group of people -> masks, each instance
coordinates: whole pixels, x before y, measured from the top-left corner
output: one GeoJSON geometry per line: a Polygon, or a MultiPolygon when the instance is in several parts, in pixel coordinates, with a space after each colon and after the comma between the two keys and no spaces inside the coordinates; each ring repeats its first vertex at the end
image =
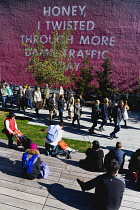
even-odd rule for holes
{"type": "Polygon", "coordinates": [[[89,130],[89,131],[91,134],[95,134],[95,127],[97,126],[98,120],[98,119],[102,119],[101,126],[100,124],[99,131],[104,131],[104,126],[105,124],[106,126],[108,118],[109,119],[111,123],[113,118],[115,126],[114,130],[110,133],[110,139],[117,138],[116,133],[120,131],[121,125],[120,125],[122,118],[124,121],[124,125],[126,128],[127,124],[128,115],[127,111],[129,110],[129,105],[128,107],[127,101],[119,101],[119,102],[114,104],[107,98],[105,98],[104,101],[104,103],[100,104],[100,101],[98,100],[97,99],[92,107],[92,112],[91,117],[93,124],[89,130]]]}
{"type": "MultiPolygon", "coordinates": [[[[125,187],[125,183],[123,179],[117,178],[117,174],[122,171],[125,160],[125,153],[122,149],[122,142],[117,142],[115,148],[109,151],[109,153],[104,156],[104,153],[100,146],[98,141],[92,141],[92,148],[88,148],[86,151],[86,156],[85,160],[79,160],[79,166],[85,170],[96,172],[102,172],[103,174],[87,182],[84,182],[79,179],[77,181],[83,191],[89,190],[95,187],[95,201],[97,209],[114,209],[118,210],[120,206],[124,191],[125,187]]],[[[23,176],[28,179],[41,178],[46,178],[49,173],[49,167],[44,163],[40,160],[39,154],[40,154],[35,143],[31,143],[28,149],[25,150],[22,157],[22,166],[23,176]]],[[[63,151],[66,155],[75,151],[66,144],[65,143],[65,148],[61,147],[61,144],[59,144],[62,140],[62,136],[63,122],[61,122],[57,125],[50,125],[47,130],[46,140],[45,145],[46,154],[53,157],[57,157],[58,153],[63,151]]],[[[15,118],[15,114],[10,112],[6,118],[4,122],[5,130],[5,134],[7,135],[9,148],[13,148],[13,139],[17,130],[18,130],[15,118]]],[[[132,176],[136,181],[140,180],[140,148],[132,154],[129,165],[129,170],[132,176]]]]}
{"type": "Polygon", "coordinates": [[[9,102],[11,106],[13,102],[13,93],[12,89],[10,85],[4,82],[1,87],[0,92],[2,103],[2,109],[6,109],[6,103],[9,102]]]}
{"type": "MultiPolygon", "coordinates": [[[[95,205],[97,209],[110,210],[118,210],[120,207],[125,187],[125,182],[122,178],[117,178],[118,173],[121,173],[123,169],[123,166],[125,162],[125,153],[122,149],[122,144],[121,142],[117,142],[115,148],[110,150],[104,157],[104,153],[102,149],[100,149],[100,146],[98,141],[93,141],[92,144],[92,148],[88,148],[86,151],[86,156],[85,160],[80,160],[79,162],[79,166],[85,170],[86,170],[94,172],[106,172],[103,174],[98,176],[93,179],[86,182],[84,182],[79,179],[77,179],[77,181],[83,191],[87,191],[92,189],[95,188],[95,205]]],[[[129,172],[137,189],[140,190],[140,149],[137,149],[132,155],[128,166],[129,172]]]]}
{"type": "Polygon", "coordinates": [[[125,152],[121,149],[122,147],[122,143],[117,141],[115,149],[110,150],[108,154],[105,155],[105,157],[104,157],[104,153],[102,149],[100,149],[100,146],[98,141],[96,140],[92,142],[92,148],[88,148],[86,151],[86,159],[84,160],[80,160],[79,162],[79,166],[84,169],[89,171],[98,172],[104,172],[108,165],[108,163],[110,160],[111,159],[115,159],[119,162],[120,166],[120,170],[124,168],[123,167],[125,160],[125,152]]]}

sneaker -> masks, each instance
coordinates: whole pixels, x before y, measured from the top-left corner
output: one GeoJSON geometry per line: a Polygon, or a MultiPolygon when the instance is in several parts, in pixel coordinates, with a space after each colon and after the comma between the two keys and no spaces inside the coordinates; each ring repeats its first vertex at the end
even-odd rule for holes
{"type": "Polygon", "coordinates": [[[99,127],[99,131],[102,132],[103,130],[103,128],[101,127],[99,127]]]}
{"type": "Polygon", "coordinates": [[[80,186],[83,192],[84,191],[85,191],[83,184],[84,186],[84,182],[77,178],[77,181],[80,186]]]}
{"type": "Polygon", "coordinates": [[[113,137],[110,133],[110,138],[112,141],[113,137]]]}
{"type": "Polygon", "coordinates": [[[118,138],[118,136],[114,136],[114,138],[118,138]]]}

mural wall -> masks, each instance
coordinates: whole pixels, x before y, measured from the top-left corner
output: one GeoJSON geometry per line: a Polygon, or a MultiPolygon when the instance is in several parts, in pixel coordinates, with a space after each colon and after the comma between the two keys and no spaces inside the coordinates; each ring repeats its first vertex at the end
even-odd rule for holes
{"type": "Polygon", "coordinates": [[[72,0],[68,1],[62,0],[55,0],[51,1],[45,0],[0,0],[0,25],[1,31],[0,35],[1,45],[1,58],[0,80],[5,80],[8,82],[12,82],[15,84],[22,84],[26,82],[33,86],[35,81],[29,73],[22,73],[26,67],[30,54],[29,50],[24,54],[24,48],[21,42],[28,43],[36,43],[37,38],[34,34],[38,28],[40,32],[39,40],[44,44],[46,51],[50,48],[51,37],[52,31],[56,29],[61,30],[65,30],[67,26],[73,33],[70,38],[70,43],[69,48],[66,53],[69,53],[76,65],[76,71],[80,70],[81,63],[85,54],[90,59],[90,63],[94,65],[94,70],[96,71],[100,69],[105,57],[107,56],[111,59],[111,63],[113,68],[113,80],[119,87],[126,91],[130,88],[135,88],[139,77],[140,77],[140,40],[140,1],[136,0],[89,0],[85,1],[81,0],[72,0]]]}

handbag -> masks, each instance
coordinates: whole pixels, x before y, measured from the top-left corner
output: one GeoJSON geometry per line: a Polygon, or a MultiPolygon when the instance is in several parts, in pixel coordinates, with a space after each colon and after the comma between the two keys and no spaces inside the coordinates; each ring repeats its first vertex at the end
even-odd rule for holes
{"type": "Polygon", "coordinates": [[[4,127],[4,130],[3,128],[1,132],[4,134],[6,134],[6,129],[4,127]]]}

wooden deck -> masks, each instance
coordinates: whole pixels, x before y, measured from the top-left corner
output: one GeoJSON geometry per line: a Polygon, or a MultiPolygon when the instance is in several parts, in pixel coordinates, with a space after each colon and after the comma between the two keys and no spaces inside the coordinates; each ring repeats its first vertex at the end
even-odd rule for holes
{"type": "MultiPolygon", "coordinates": [[[[54,210],[59,209],[70,210],[77,209],[84,210],[94,209],[93,204],[94,202],[92,194],[94,190],[87,192],[82,192],[79,186],[76,181],[77,177],[85,181],[93,178],[99,174],[99,173],[88,172],[83,170],[78,167],[78,160],[85,157],[84,154],[78,153],[73,155],[71,160],[67,160],[62,157],[56,158],[48,157],[41,153],[41,158],[44,162],[48,164],[50,169],[50,173],[47,179],[33,180],[34,181],[23,179],[22,177],[21,168],[21,164],[22,150],[19,148],[18,150],[8,149],[6,140],[0,140],[0,205],[0,210],[17,210],[21,209],[40,210],[54,210]]],[[[122,203],[121,210],[127,210],[140,209],[140,192],[134,190],[133,186],[128,178],[124,174],[122,175],[126,180],[126,188],[123,199],[122,203]]],[[[126,159],[125,167],[127,170],[128,160],[128,156],[126,159]]],[[[44,150],[42,147],[41,149],[42,153],[44,150]]]]}

